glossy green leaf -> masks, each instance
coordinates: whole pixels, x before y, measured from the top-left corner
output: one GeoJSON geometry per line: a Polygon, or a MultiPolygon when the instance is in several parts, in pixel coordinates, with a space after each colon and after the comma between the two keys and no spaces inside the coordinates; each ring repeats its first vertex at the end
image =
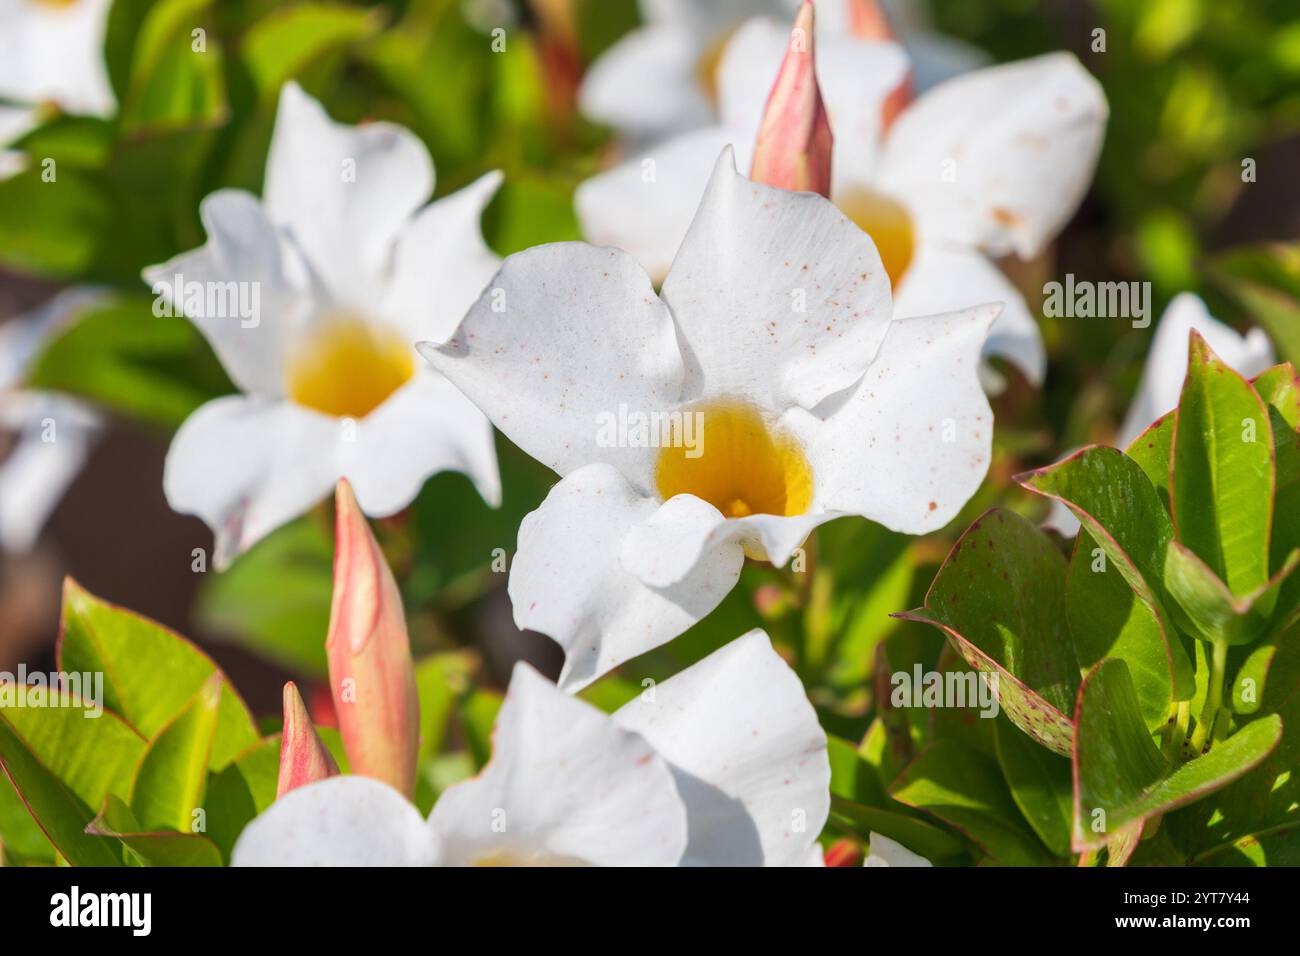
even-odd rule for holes
{"type": "Polygon", "coordinates": [[[1018,514],[996,509],[986,513],[968,529],[954,547],[927,594],[924,608],[898,616],[939,626],[969,664],[977,670],[996,675],[998,700],[1012,722],[1043,744],[1059,753],[1069,753],[1072,728],[1069,717],[1080,675],[1065,619],[1065,559],[1050,538],[1018,514]]]}
{"type": "MultiPolygon", "coordinates": [[[[277,791],[280,753],[279,735],[257,743],[210,777],[205,798],[207,814],[207,835],[219,848],[224,858],[228,858],[239,835],[247,824],[275,801],[277,791]]],[[[318,728],[318,732],[343,770],[347,763],[340,760],[336,734],[326,734],[327,728],[318,728]],[[332,736],[336,746],[330,746],[332,736]]]]}
{"type": "Polygon", "coordinates": [[[206,19],[212,0],[160,0],[152,5],[141,24],[131,55],[131,66],[120,112],[122,126],[129,131],[151,130],[217,123],[226,115],[226,105],[218,36],[206,19]]]}
{"type": "MultiPolygon", "coordinates": [[[[60,670],[103,672],[105,707],[122,717],[141,737],[152,739],[184,710],[201,687],[215,674],[221,673],[209,657],[182,637],[152,621],[98,599],[69,579],[65,586],[62,626],[59,644],[60,670]]],[[[209,761],[210,769],[219,769],[239,753],[258,742],[260,738],[246,705],[222,674],[219,713],[209,761]]]]}
{"type": "Polygon", "coordinates": [[[194,811],[202,806],[211,754],[222,697],[223,678],[214,673],[195,695],[189,704],[149,742],[135,775],[130,800],[131,811],[147,830],[168,829],[184,833],[190,833],[195,822],[194,811]]]}
{"type": "Polygon", "coordinates": [[[132,857],[143,865],[175,867],[216,867],[222,865],[222,856],[215,844],[205,836],[196,833],[150,832],[144,830],[130,807],[110,793],[97,817],[87,828],[88,833],[116,838],[129,850],[132,857]]]}
{"type": "Polygon", "coordinates": [[[1193,673],[1190,659],[1177,634],[1162,600],[1164,555],[1169,541],[1173,539],[1173,526],[1157,491],[1141,466],[1116,449],[1093,445],[1057,464],[1016,477],[1023,486],[1067,505],[1159,625],[1168,657],[1173,686],[1173,699],[1187,699],[1193,691],[1193,673]]]}
{"type": "Polygon", "coordinates": [[[1180,401],[1173,451],[1172,511],[1179,541],[1199,557],[1236,596],[1248,595],[1269,580],[1269,544],[1275,487],[1271,425],[1266,406],[1246,381],[1213,353],[1200,335],[1192,333],[1188,371],[1180,401]]]}
{"type": "Polygon", "coordinates": [[[831,820],[838,822],[865,841],[873,831],[901,843],[935,864],[959,862],[967,857],[966,847],[959,839],[937,825],[897,812],[863,804],[832,794],[831,799],[831,820]]]}
{"type": "Polygon", "coordinates": [[[1224,741],[1217,742],[1209,752],[1173,768],[1157,748],[1143,721],[1129,672],[1123,661],[1111,659],[1099,663],[1085,678],[1080,690],[1074,758],[1076,768],[1073,829],[1074,850],[1098,849],[1129,826],[1200,799],[1224,787],[1263,761],[1281,739],[1281,721],[1274,715],[1254,721],[1224,741]]]}
{"type": "Polygon", "coordinates": [[[273,104],[283,83],[299,75],[314,63],[376,34],[382,27],[385,16],[383,9],[367,9],[327,3],[302,3],[275,9],[255,22],[244,37],[239,51],[263,103],[273,104]]]}
{"type": "MultiPolygon", "coordinates": [[[[1175,689],[1174,653],[1169,646],[1159,621],[1149,606],[1141,601],[1087,530],[1080,528],[1071,557],[1066,588],[1066,612],[1072,638],[1081,668],[1088,669],[1106,657],[1123,658],[1130,667],[1143,716],[1150,729],[1165,724],[1175,689]]],[[[1177,652],[1181,661],[1190,662],[1181,646],[1177,652]]]]}
{"type": "Polygon", "coordinates": [[[1277,575],[1263,585],[1243,597],[1234,596],[1223,581],[1197,556],[1179,542],[1171,542],[1167,554],[1165,573],[1166,589],[1183,611],[1201,638],[1210,642],[1223,641],[1232,646],[1252,643],[1266,635],[1271,615],[1282,588],[1300,563],[1300,551],[1295,551],[1277,575]]]}
{"type": "Polygon", "coordinates": [[[996,763],[952,742],[940,741],[913,761],[890,786],[889,794],[900,802],[931,814],[962,831],[983,848],[994,861],[1006,865],[1043,865],[1052,862],[1051,855],[1025,823],[1005,783],[996,763]]]}
{"type": "Polygon", "coordinates": [[[1171,412],[1158,419],[1140,434],[1124,451],[1127,456],[1137,463],[1154,487],[1161,502],[1168,512],[1170,507],[1171,454],[1177,419],[1176,413],[1171,412]]]}
{"type": "Polygon", "coordinates": [[[1007,720],[996,720],[995,725],[996,756],[1011,796],[1024,818],[1053,855],[1064,858],[1070,854],[1070,828],[1072,816],[1072,772],[1069,760],[1039,745],[1007,720]]]}

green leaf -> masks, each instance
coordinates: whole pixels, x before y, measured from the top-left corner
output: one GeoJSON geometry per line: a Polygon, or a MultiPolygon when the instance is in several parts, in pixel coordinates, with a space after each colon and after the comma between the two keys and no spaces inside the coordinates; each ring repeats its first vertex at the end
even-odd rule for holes
{"type": "Polygon", "coordinates": [[[889,793],[896,800],[931,814],[962,831],[983,848],[994,861],[1007,865],[1044,865],[1052,862],[1051,856],[1024,822],[995,763],[954,742],[940,741],[916,758],[890,786],[889,793]]]}
{"type": "Polygon", "coordinates": [[[1252,643],[1266,634],[1271,614],[1277,603],[1279,592],[1300,563],[1300,550],[1294,552],[1276,576],[1247,595],[1237,598],[1200,558],[1179,542],[1170,542],[1166,560],[1165,581],[1168,592],[1182,609],[1202,639],[1212,642],[1223,641],[1231,646],[1252,643]]]}
{"type": "Polygon", "coordinates": [[[1055,856],[1064,858],[1070,855],[1070,827],[1072,816],[1072,770],[1069,760],[1037,744],[1008,721],[996,720],[995,725],[995,739],[997,759],[1014,802],[1037,835],[1055,856]]]}
{"type": "Polygon", "coordinates": [[[109,793],[98,816],[87,828],[88,833],[116,838],[130,850],[133,858],[145,866],[188,867],[216,867],[222,865],[222,856],[215,844],[206,837],[195,833],[148,832],[143,829],[129,806],[113,795],[109,793]]]}
{"type": "Polygon", "coordinates": [[[333,587],[333,538],[316,517],[309,515],[275,530],[221,573],[206,575],[200,589],[195,617],[204,629],[230,638],[262,656],[295,672],[323,679],[327,672],[325,649],[333,587]]]}
{"type": "MultiPolygon", "coordinates": [[[[1080,528],[1070,561],[1066,589],[1066,612],[1072,639],[1082,668],[1087,670],[1105,657],[1123,658],[1130,667],[1145,723],[1153,730],[1167,722],[1175,687],[1174,658],[1158,620],[1149,606],[1141,601],[1087,530],[1080,528]]],[[[1184,650],[1180,647],[1178,653],[1187,661],[1184,650]]]]}
{"type": "Polygon", "coordinates": [[[148,619],[99,600],[69,578],[65,586],[61,634],[59,644],[59,668],[64,671],[87,671],[104,673],[104,706],[122,717],[138,734],[151,741],[189,705],[193,697],[215,673],[221,676],[219,712],[209,762],[210,769],[219,769],[260,739],[247,707],[209,657],[182,637],[148,619]]]}
{"type": "MultiPolygon", "coordinates": [[[[1287,364],[1271,368],[1254,379],[1253,386],[1268,408],[1273,435],[1276,486],[1270,546],[1269,568],[1275,575],[1292,551],[1300,545],[1300,431],[1300,382],[1293,367],[1287,364]]],[[[1294,577],[1283,585],[1279,596],[1276,623],[1283,626],[1289,623],[1286,615],[1300,607],[1300,578],[1294,577]]]]}
{"type": "Polygon", "coordinates": [[[1173,683],[1173,699],[1186,700],[1194,690],[1193,670],[1187,651],[1178,637],[1160,596],[1163,589],[1163,562],[1168,542],[1173,539],[1173,526],[1154,486],[1139,464],[1114,448],[1091,446],[1053,466],[1018,476],[1016,480],[1028,489],[1060,501],[1067,505],[1159,625],[1173,683]]]}
{"type": "Polygon", "coordinates": [[[828,753],[831,769],[831,793],[861,804],[873,806],[883,806],[886,799],[885,789],[875,770],[859,753],[856,747],[841,738],[828,734],[828,753]]]}
{"type": "Polygon", "coordinates": [[[275,9],[255,22],[244,36],[240,52],[264,105],[273,105],[283,83],[301,74],[317,61],[376,35],[387,17],[383,9],[368,9],[325,3],[303,3],[275,9]]]}
{"type": "Polygon", "coordinates": [[[960,654],[976,670],[997,675],[996,691],[1002,708],[1017,726],[1057,753],[1069,753],[1072,728],[1069,716],[1080,674],[1064,617],[1065,560],[1053,541],[1029,521],[1012,512],[994,509],[982,516],[962,535],[932,584],[924,608],[897,616],[931,624],[943,630],[960,654]]]}
{"type": "Polygon", "coordinates": [[[214,673],[200,689],[185,709],[149,742],[136,773],[131,792],[130,806],[137,819],[148,829],[164,828],[188,834],[194,823],[194,810],[201,807],[206,786],[207,774],[223,689],[223,678],[214,673]]]}
{"type": "Polygon", "coordinates": [[[1160,500],[1166,511],[1171,509],[1170,497],[1171,455],[1177,416],[1172,411],[1158,419],[1149,426],[1124,450],[1126,455],[1139,465],[1154,487],[1160,500]]]}
{"type": "Polygon", "coordinates": [[[1123,661],[1111,659],[1100,662],[1085,678],[1080,690],[1074,759],[1076,767],[1073,832],[1074,850],[1098,849],[1130,826],[1200,799],[1224,787],[1262,762],[1280,741],[1282,725],[1276,714],[1254,721],[1224,741],[1216,743],[1209,752],[1173,769],[1156,747],[1144,723],[1127,666],[1123,661]]]}
{"type": "Polygon", "coordinates": [[[1264,327],[1284,358],[1293,364],[1300,363],[1300,244],[1276,244],[1251,246],[1230,251],[1214,260],[1209,271],[1210,276],[1242,306],[1244,312],[1264,327]]]}
{"type": "Polygon", "coordinates": [[[34,362],[28,377],[29,386],[82,396],[110,409],[170,427],[177,427],[202,404],[231,390],[229,379],[195,327],[185,318],[152,315],[152,300],[144,296],[123,296],[85,310],[80,319],[52,340],[34,362]]]}
{"type": "Polygon", "coordinates": [[[59,780],[29,749],[4,717],[0,714],[0,766],[50,841],[64,859],[73,865],[98,866],[119,866],[123,864],[120,846],[115,841],[84,833],[85,826],[94,817],[94,813],[77,794],[59,780]]]}
{"type": "Polygon", "coordinates": [[[873,831],[898,842],[935,864],[958,862],[966,857],[966,848],[961,841],[943,829],[924,820],[877,807],[867,806],[832,793],[831,800],[831,819],[866,840],[873,831]]]}
{"type": "Polygon", "coordinates": [[[1235,595],[1244,596],[1261,587],[1269,580],[1269,543],[1275,487],[1271,426],[1267,409],[1249,383],[1216,356],[1198,333],[1191,333],[1188,374],[1184,384],[1178,412],[1173,452],[1172,513],[1179,541],[1199,557],[1235,595]]]}
{"type": "Polygon", "coordinates": [[[140,26],[132,51],[129,78],[121,103],[120,120],[124,130],[131,132],[215,124],[225,118],[226,106],[220,49],[215,30],[209,30],[205,18],[212,0],[159,0],[152,4],[140,26]],[[203,31],[203,51],[194,48],[200,42],[193,33],[203,31]]]}
{"type": "Polygon", "coordinates": [[[483,688],[473,688],[461,701],[459,711],[461,726],[477,770],[481,770],[487,763],[491,756],[491,746],[492,730],[503,699],[499,693],[483,688]]]}
{"type": "MultiPolygon", "coordinates": [[[[277,794],[280,753],[279,735],[258,742],[210,777],[205,798],[207,813],[208,836],[219,848],[223,857],[228,860],[236,840],[247,824],[274,802],[277,794]]],[[[331,745],[330,749],[343,772],[347,762],[339,760],[339,748],[331,745]]],[[[329,747],[330,737],[325,728],[317,728],[323,740],[329,747]]]]}

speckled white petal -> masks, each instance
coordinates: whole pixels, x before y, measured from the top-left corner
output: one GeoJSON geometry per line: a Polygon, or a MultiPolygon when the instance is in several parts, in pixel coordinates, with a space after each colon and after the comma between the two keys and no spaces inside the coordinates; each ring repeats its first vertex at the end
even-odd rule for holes
{"type": "MultiPolygon", "coordinates": [[[[887,96],[906,81],[909,63],[903,49],[895,44],[869,41],[821,30],[822,6],[817,7],[816,70],[834,138],[832,193],[868,180],[874,170],[881,132],[883,107],[887,96]]],[[[719,112],[724,125],[745,133],[745,143],[753,143],[768,96],[792,35],[789,22],[756,16],[745,23],[728,44],[719,68],[719,112]]],[[[749,169],[747,159],[739,162],[740,168],[749,169]]]]}
{"type": "Polygon", "coordinates": [[[115,102],[103,55],[105,31],[111,0],[83,0],[70,4],[52,4],[20,0],[0,0],[0,98],[31,104],[51,99],[69,113],[108,117],[114,112],[115,102]]]}
{"type": "Polygon", "coordinates": [[[828,816],[830,771],[826,736],[797,676],[775,652],[766,634],[755,629],[623,706],[613,717],[622,726],[642,734],[671,765],[687,807],[690,839],[683,862],[695,865],[804,865],[828,816]]]}
{"type": "Polygon", "coordinates": [[[244,867],[433,866],[437,861],[437,848],[434,833],[413,804],[391,786],[368,777],[351,775],[332,777],[295,789],[279,799],[244,828],[232,851],[231,865],[244,867]]]}
{"type": "Polygon", "coordinates": [[[727,519],[712,505],[693,495],[683,494],[670,499],[628,532],[619,551],[621,567],[651,588],[662,588],[676,585],[692,575],[703,558],[712,562],[719,551],[729,546],[782,567],[815,527],[834,519],[839,514],[819,511],[795,516],[759,514],[727,519]]]}
{"type": "Polygon", "coordinates": [[[933,865],[929,860],[911,851],[901,844],[877,833],[870,832],[869,853],[864,862],[864,866],[871,867],[932,867],[933,865]]]}
{"type": "Polygon", "coordinates": [[[397,234],[433,191],[433,166],[427,150],[416,135],[395,124],[379,122],[353,127],[333,122],[319,103],[291,81],[283,87],[268,155],[263,200],[271,221],[290,230],[319,278],[339,303],[360,308],[373,307],[397,234]]]}
{"type": "Polygon", "coordinates": [[[481,233],[481,214],[503,181],[501,172],[489,172],[461,190],[441,198],[418,212],[400,233],[394,251],[392,269],[381,312],[413,342],[422,340],[443,341],[451,334],[500,266],[501,259],[488,247],[481,233]]]}
{"type": "Polygon", "coordinates": [[[313,311],[307,274],[298,254],[273,225],[256,197],[239,190],[221,190],[206,197],[199,208],[208,239],[205,245],[142,271],[156,296],[161,296],[178,313],[186,312],[186,286],[194,282],[205,297],[214,290],[231,290],[238,295],[242,289],[226,283],[240,283],[248,305],[254,304],[251,295],[256,291],[257,314],[247,319],[241,314],[236,297],[228,297],[226,307],[214,300],[220,314],[207,315],[189,308],[188,317],[208,340],[233,381],[245,393],[274,398],[284,394],[285,348],[313,311]],[[174,301],[178,277],[182,294],[181,302],[174,301]]]}
{"type": "Polygon", "coordinates": [[[655,282],[662,282],[694,217],[720,151],[729,144],[736,146],[738,162],[747,169],[755,140],[753,132],[740,133],[721,126],[709,126],[673,137],[613,168],[584,181],[575,192],[575,207],[585,237],[594,244],[615,246],[633,254],[655,282]]]}
{"type": "Polygon", "coordinates": [[[996,256],[1013,252],[1026,259],[1036,255],[1067,223],[1088,189],[1101,147],[1108,109],[1101,87],[1071,53],[1056,53],[969,73],[935,87],[902,112],[887,139],[879,184],[919,212],[925,233],[946,240],[981,246],[996,256]]]}
{"type": "Polygon", "coordinates": [[[509,257],[454,335],[445,344],[420,343],[420,353],[459,388],[520,448],[563,476],[591,462],[610,462],[642,491],[649,491],[655,448],[619,447],[603,433],[602,423],[618,420],[620,406],[641,415],[674,410],[680,403],[682,361],[669,311],[656,295],[644,270],[624,251],[569,242],[539,246],[509,257]]]}
{"type": "Polygon", "coordinates": [[[640,735],[621,727],[606,714],[559,689],[523,662],[517,663],[494,729],[492,759],[478,777],[452,786],[440,797],[428,821],[438,836],[445,865],[499,864],[537,865],[676,866],[687,844],[687,814],[669,766],[640,735]]]}
{"type": "Polygon", "coordinates": [[[1046,365],[1046,354],[1039,327],[1020,293],[1001,271],[981,253],[971,248],[923,241],[895,294],[894,311],[897,318],[931,315],[960,310],[973,303],[1002,302],[1003,310],[994,324],[984,347],[983,357],[999,356],[1012,362],[1034,386],[1042,385],[1046,365]]]}
{"type": "Polygon", "coordinates": [[[627,533],[658,510],[658,502],[637,492],[611,465],[598,464],[577,470],[556,485],[541,506],[521,522],[517,552],[510,568],[509,590],[517,626],[547,634],[565,650],[566,658],[559,684],[570,692],[581,688],[622,663],[672,639],[711,612],[736,583],[744,557],[734,544],[723,544],[694,562],[693,573],[674,587],[649,588],[620,566],[620,555],[627,533]]]}
{"type": "Polygon", "coordinates": [[[587,71],[580,89],[579,107],[591,119],[611,126],[632,137],[659,135],[707,124],[712,118],[712,107],[697,78],[696,66],[709,40],[688,28],[670,24],[645,26],[630,32],[599,57],[587,71]]]}
{"type": "Polygon", "coordinates": [[[876,353],[892,315],[889,281],[872,240],[826,199],[810,193],[794,193],[751,182],[736,171],[731,149],[720,155],[700,207],[661,291],[679,327],[687,369],[686,397],[738,396],[779,413],[794,404],[809,407],[855,382],[876,353]]]}
{"type": "Polygon", "coordinates": [[[815,410],[825,420],[820,428],[806,432],[805,447],[817,484],[817,504],[825,509],[862,515],[898,532],[923,534],[945,526],[977,490],[989,466],[993,418],[978,377],[979,358],[987,332],[1001,307],[992,304],[944,315],[894,320],[880,352],[856,389],[815,410]]]}
{"type": "Polygon", "coordinates": [[[214,564],[219,570],[275,528],[300,515],[331,492],[339,476],[337,448],[343,440],[342,422],[282,400],[227,396],[210,401],[187,418],[175,436],[166,456],[163,483],[167,499],[173,510],[202,518],[215,534],[214,564]]]}
{"type": "Polygon", "coordinates": [[[1211,316],[1204,302],[1193,293],[1181,293],[1172,300],[1159,320],[1138,388],[1116,442],[1116,447],[1125,448],[1154,421],[1177,406],[1188,367],[1189,337],[1192,330],[1198,331],[1221,359],[1229,366],[1247,378],[1254,377],[1274,363],[1274,353],[1268,336],[1260,329],[1252,328],[1244,336],[1211,316]]]}

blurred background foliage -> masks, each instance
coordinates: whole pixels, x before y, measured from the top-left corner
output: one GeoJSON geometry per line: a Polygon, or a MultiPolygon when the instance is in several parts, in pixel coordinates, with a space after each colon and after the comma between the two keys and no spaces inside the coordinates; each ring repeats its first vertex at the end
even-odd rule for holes
{"type": "MultiPolygon", "coordinates": [[[[201,522],[172,514],[161,497],[161,458],[171,433],[192,410],[232,387],[207,345],[185,319],[154,318],[139,270],[204,242],[198,201],[219,187],[259,190],[279,87],[295,78],[340,121],[391,120],[414,129],[435,157],[438,196],[456,190],[489,169],[503,169],[506,183],[485,214],[484,233],[499,254],[580,236],[571,201],[574,186],[618,155],[611,133],[586,122],[572,108],[579,69],[638,22],[635,0],[577,0],[568,19],[564,3],[443,0],[343,4],[262,0],[116,0],[105,51],[121,114],[114,122],[49,114],[17,147],[57,162],[57,186],[43,182],[40,164],[0,184],[0,308],[12,313],[68,282],[96,282],[117,293],[55,341],[39,358],[28,384],[83,395],[115,414],[114,432],[74,487],[38,552],[21,567],[6,557],[4,600],[13,600],[13,580],[44,596],[0,648],[0,664],[50,653],[60,575],[71,571],[92,591],[165,622],[209,645],[260,715],[276,715],[284,677],[321,685],[332,554],[329,505],[279,530],[221,575],[193,571],[194,548],[211,549],[201,522]],[[194,53],[193,24],[203,24],[205,52],[194,53]],[[505,48],[494,52],[492,28],[505,26],[505,48]]],[[[1155,318],[1176,292],[1205,294],[1216,314],[1237,326],[1263,325],[1284,359],[1300,360],[1300,61],[1300,12],[1291,0],[934,0],[925,6],[937,29],[1005,61],[1059,49],[1075,51],[1105,87],[1112,115],[1095,187],[1055,248],[1033,263],[1005,263],[1033,306],[1052,276],[1153,282],[1155,318]]],[[[1007,370],[1010,386],[996,401],[996,449],[988,482],[946,533],[912,540],[852,518],[829,525],[807,547],[805,574],[751,564],[721,608],[682,638],[634,662],[585,693],[610,708],[753,626],[767,627],[802,675],[828,729],[887,756],[956,735],[987,756],[995,752],[994,723],[936,712],[891,716],[885,740],[868,737],[882,658],[894,669],[951,665],[935,632],[892,620],[888,613],[917,605],[957,532],[995,502],[1041,517],[1041,505],[1013,487],[1012,473],[1056,459],[1073,446],[1111,438],[1133,392],[1153,331],[1117,321],[1042,319],[1051,365],[1041,393],[1007,370]]],[[[548,639],[515,631],[503,585],[520,518],[539,504],[554,476],[499,437],[505,504],[495,512],[457,475],[435,476],[407,512],[378,523],[380,538],[403,586],[420,666],[432,791],[483,762],[499,687],[521,654],[554,674],[561,658],[548,639]]],[[[955,851],[932,833],[936,855],[955,851]]]]}

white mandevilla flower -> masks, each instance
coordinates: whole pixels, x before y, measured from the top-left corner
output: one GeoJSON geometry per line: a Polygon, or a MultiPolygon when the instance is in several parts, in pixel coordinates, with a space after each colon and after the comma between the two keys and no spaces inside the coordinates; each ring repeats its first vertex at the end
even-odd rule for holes
{"type": "Polygon", "coordinates": [[[517,664],[495,726],[493,757],[479,776],[453,786],[441,795],[427,821],[396,788],[364,776],[334,776],[291,790],[245,828],[233,851],[233,865],[817,865],[822,859],[816,840],[829,814],[829,766],[826,737],[796,675],[773,650],[765,633],[754,630],[634,699],[611,716],[567,694],[525,664],[517,664]]]}
{"type": "MultiPolygon", "coordinates": [[[[50,101],[68,113],[109,117],[116,107],[103,56],[105,31],[111,0],[0,0],[0,101],[10,101],[11,105],[0,105],[0,145],[12,142],[37,124],[41,105],[50,101]]],[[[19,170],[24,162],[20,154],[0,151],[0,179],[19,170]]]]}
{"type": "MultiPolygon", "coordinates": [[[[1100,86],[1071,54],[1060,53],[976,71],[941,84],[901,110],[890,126],[884,121],[908,75],[908,60],[899,46],[817,31],[817,72],[834,136],[831,199],[874,239],[894,288],[897,316],[936,314],[976,301],[1003,301],[1007,306],[989,338],[987,354],[1007,357],[1035,384],[1041,382],[1046,361],[1038,327],[1021,295],[988,257],[1011,254],[1032,259],[1060,231],[1081,201],[1094,172],[1108,111],[1100,86]]],[[[792,37],[789,26],[769,17],[749,20],[728,44],[718,75],[720,123],[679,136],[581,184],[574,199],[585,235],[593,242],[618,246],[636,255],[652,276],[664,276],[687,229],[718,148],[731,142],[746,169],[768,93],[792,37]]]]}
{"type": "Polygon", "coordinates": [[[920,534],[947,524],[977,488],[988,466],[993,417],[977,379],[978,352],[999,305],[891,323],[890,285],[871,239],[821,196],[770,188],[740,176],[728,149],[719,160],[694,222],[658,297],[645,271],[624,251],[575,243],[554,243],[511,256],[450,341],[419,350],[465,392],[516,444],[564,478],[523,522],[508,585],[518,626],[548,634],[567,651],[561,686],[578,688],[630,658],[669,640],[709,613],[736,583],[745,554],[782,565],[813,528],[842,514],[859,514],[897,530],[920,534]]]}
{"type": "Polygon", "coordinates": [[[173,509],[201,516],[216,533],[219,566],[326,495],[342,475],[349,479],[366,514],[388,516],[410,503],[429,475],[452,469],[469,475],[485,499],[495,505],[501,493],[490,424],[452,385],[417,360],[413,342],[448,335],[500,263],[480,235],[479,216],[500,183],[499,173],[489,173],[461,191],[425,205],[433,187],[433,165],[422,143],[406,129],[383,122],[354,127],[336,124],[296,84],[282,91],[261,200],[245,192],[225,189],[206,198],[201,208],[208,244],[143,272],[157,293],[185,312],[205,335],[242,394],[220,398],[203,406],[183,424],[168,453],[163,485],[173,509]]]}
{"type": "Polygon", "coordinates": [[[101,417],[90,405],[62,394],[26,389],[22,381],[43,346],[80,311],[100,296],[95,289],[77,288],[62,292],[30,312],[0,324],[0,431],[12,436],[12,446],[0,460],[0,550],[16,554],[30,549],[64,494],[80,472],[103,427],[101,417]]]}

